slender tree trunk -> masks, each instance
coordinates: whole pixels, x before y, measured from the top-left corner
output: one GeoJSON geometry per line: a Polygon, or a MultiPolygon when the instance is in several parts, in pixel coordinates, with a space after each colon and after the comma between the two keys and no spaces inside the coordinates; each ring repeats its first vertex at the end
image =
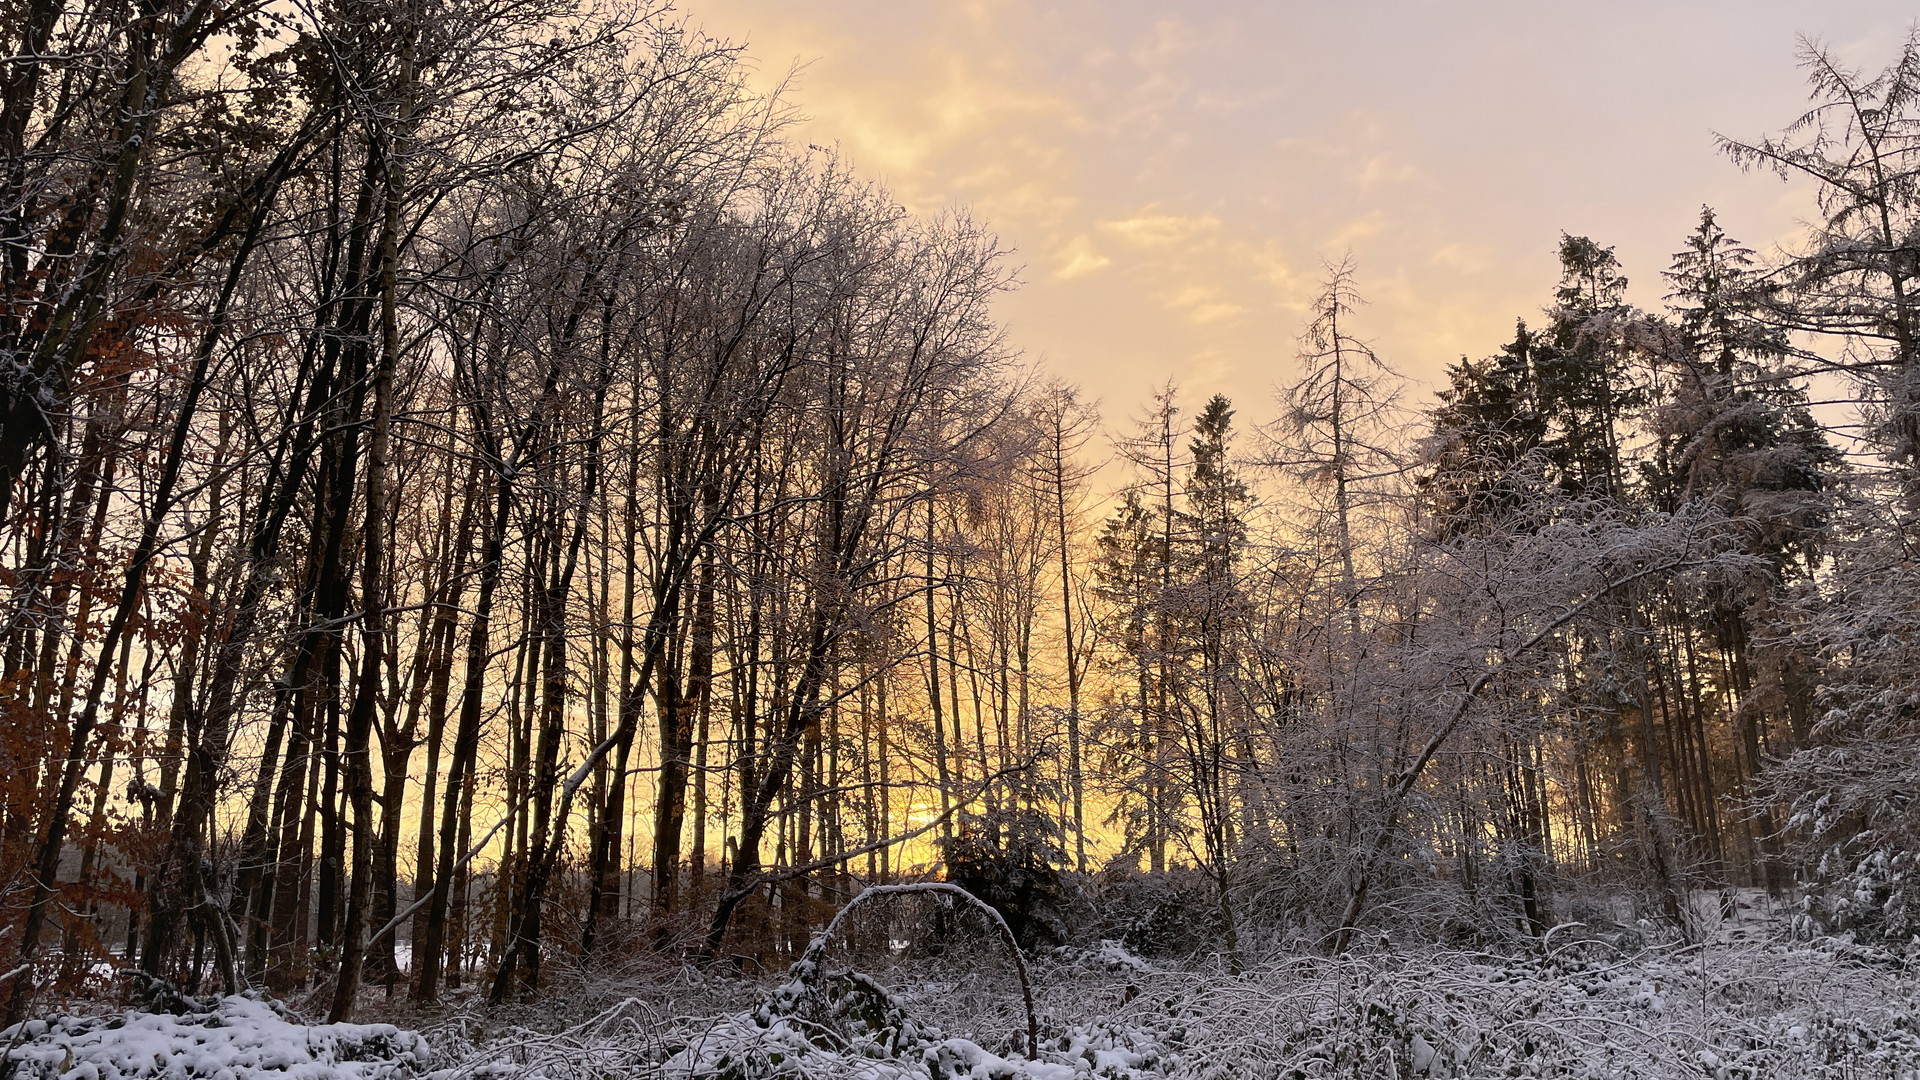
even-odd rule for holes
{"type": "Polygon", "coordinates": [[[388,658],[386,554],[389,445],[391,441],[393,387],[400,345],[397,317],[399,217],[404,181],[400,172],[398,140],[389,139],[384,147],[384,213],[380,241],[380,359],[373,377],[374,414],[367,459],[361,583],[361,669],[346,732],[345,762],[354,822],[353,859],[346,923],[343,931],[341,962],[328,1022],[345,1022],[353,1016],[362,970],[377,837],[373,811],[370,739],[379,697],[381,668],[388,658]]]}
{"type": "MultiPolygon", "coordinates": [[[[478,567],[478,591],[468,633],[462,694],[440,817],[437,867],[433,876],[424,941],[415,943],[416,980],[413,999],[424,1003],[437,1001],[444,953],[447,947],[446,931],[456,857],[464,824],[463,806],[472,785],[481,730],[483,692],[491,644],[491,622],[494,599],[504,569],[504,546],[512,502],[510,479],[504,472],[493,476],[494,508],[483,539],[483,550],[478,567]]],[[[485,434],[489,426],[481,422],[475,425],[485,434]]]]}

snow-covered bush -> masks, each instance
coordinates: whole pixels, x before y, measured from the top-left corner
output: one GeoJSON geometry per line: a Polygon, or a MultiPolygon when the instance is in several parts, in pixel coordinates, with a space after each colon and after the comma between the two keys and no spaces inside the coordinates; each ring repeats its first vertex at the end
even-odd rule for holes
{"type": "Polygon", "coordinates": [[[422,1074],[430,1064],[429,1045],[419,1034],[388,1024],[304,1025],[270,1002],[249,997],[230,996],[207,1003],[204,1010],[184,1013],[129,1011],[110,1017],[61,1016],[50,1020],[32,1020],[0,1033],[0,1045],[8,1045],[7,1060],[19,1080],[260,1080],[270,1077],[292,1080],[390,1080],[422,1074]]]}

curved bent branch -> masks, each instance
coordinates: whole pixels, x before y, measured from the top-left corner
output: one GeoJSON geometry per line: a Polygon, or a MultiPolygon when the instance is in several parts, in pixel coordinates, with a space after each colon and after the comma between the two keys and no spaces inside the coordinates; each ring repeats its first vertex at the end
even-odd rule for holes
{"type": "Polygon", "coordinates": [[[847,914],[866,901],[893,895],[938,893],[957,897],[981,911],[997,929],[1000,937],[1014,963],[1022,990],[1027,1021],[1027,1047],[1029,1060],[1038,1060],[1038,1041],[1037,1020],[1029,978],[1023,955],[1009,926],[997,910],[960,886],[947,882],[919,882],[869,886],[838,911],[823,932],[814,938],[799,963],[812,965],[817,972],[819,958],[847,914]]]}

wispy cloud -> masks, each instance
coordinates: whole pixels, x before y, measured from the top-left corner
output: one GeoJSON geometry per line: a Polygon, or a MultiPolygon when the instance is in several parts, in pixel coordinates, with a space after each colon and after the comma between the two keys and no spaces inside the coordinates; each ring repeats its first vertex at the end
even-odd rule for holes
{"type": "Polygon", "coordinates": [[[1057,263],[1053,276],[1059,280],[1068,281],[1089,275],[1111,265],[1111,259],[1099,253],[1085,234],[1078,234],[1058,252],[1057,263]]]}
{"type": "Polygon", "coordinates": [[[1197,324],[1205,324],[1235,317],[1245,312],[1247,308],[1225,299],[1218,287],[1205,285],[1193,285],[1180,289],[1164,299],[1164,303],[1169,307],[1184,314],[1186,318],[1197,324]]]}
{"type": "Polygon", "coordinates": [[[1232,0],[1174,8],[1146,0],[817,0],[688,0],[710,31],[750,41],[768,83],[793,60],[811,61],[797,88],[808,141],[842,144],[851,160],[917,212],[966,202],[1034,266],[1027,287],[1002,302],[1016,342],[1124,413],[1126,405],[1171,374],[1193,390],[1261,400],[1282,380],[1322,258],[1354,252],[1369,305],[1361,329],[1402,370],[1436,384],[1457,356],[1485,354],[1546,301],[1555,273],[1553,242],[1563,228],[1617,246],[1644,304],[1659,304],[1659,273],[1702,202],[1713,202],[1731,231],[1760,248],[1809,213],[1803,196],[1715,160],[1707,131],[1758,134],[1795,116],[1803,96],[1792,56],[1794,32],[1813,29],[1838,42],[1898,42],[1911,14],[1891,0],[1863,0],[1807,25],[1804,5],[1755,0],[1732,26],[1715,5],[1328,5],[1232,0]]]}
{"type": "Polygon", "coordinates": [[[1197,239],[1210,238],[1220,230],[1221,220],[1210,215],[1190,216],[1150,213],[1121,219],[1100,222],[1101,229],[1132,246],[1144,248],[1168,248],[1191,243],[1197,239]]]}

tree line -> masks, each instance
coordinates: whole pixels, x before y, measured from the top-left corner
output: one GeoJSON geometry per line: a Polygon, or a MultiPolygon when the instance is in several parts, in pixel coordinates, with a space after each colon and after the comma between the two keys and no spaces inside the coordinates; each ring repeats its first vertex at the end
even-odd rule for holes
{"type": "Polygon", "coordinates": [[[1562,277],[1541,318],[1483,360],[1462,360],[1424,412],[1368,345],[1354,267],[1331,266],[1268,422],[1243,433],[1222,396],[1188,414],[1170,384],[1112,446],[1123,482],[1099,487],[1102,419],[1075,389],[1022,363],[991,314],[1016,273],[992,233],[961,211],[915,218],[828,152],[790,142],[785,97],[750,90],[743,55],[662,6],[580,8],[560,0],[263,5],[167,0],[141,7],[37,0],[7,14],[0,356],[0,874],[11,1020],[113,962],[172,986],[324,988],[339,1020],[375,982],[425,1003],[470,980],[499,1002],[538,992],[544,964],[648,948],[709,960],[799,954],[822,913],[866,884],[942,872],[992,899],[1028,939],[1072,933],[1060,913],[1147,882],[1198,882],[1202,931],[1230,964],[1276,940],[1345,950],[1370,925],[1536,943],[1582,897],[1619,894],[1675,925],[1707,885],[1832,886],[1825,922],[1898,935],[1912,844],[1911,521],[1920,504],[1913,317],[1916,47],[1875,77],[1808,50],[1815,107],[1777,139],[1724,144],[1737,163],[1812,178],[1820,214],[1801,246],[1764,259],[1728,237],[1708,210],[1668,269],[1665,311],[1634,308],[1611,248],[1563,236],[1562,277]],[[1836,440],[1817,420],[1807,387],[1838,388],[1862,421],[1836,440]]]}

